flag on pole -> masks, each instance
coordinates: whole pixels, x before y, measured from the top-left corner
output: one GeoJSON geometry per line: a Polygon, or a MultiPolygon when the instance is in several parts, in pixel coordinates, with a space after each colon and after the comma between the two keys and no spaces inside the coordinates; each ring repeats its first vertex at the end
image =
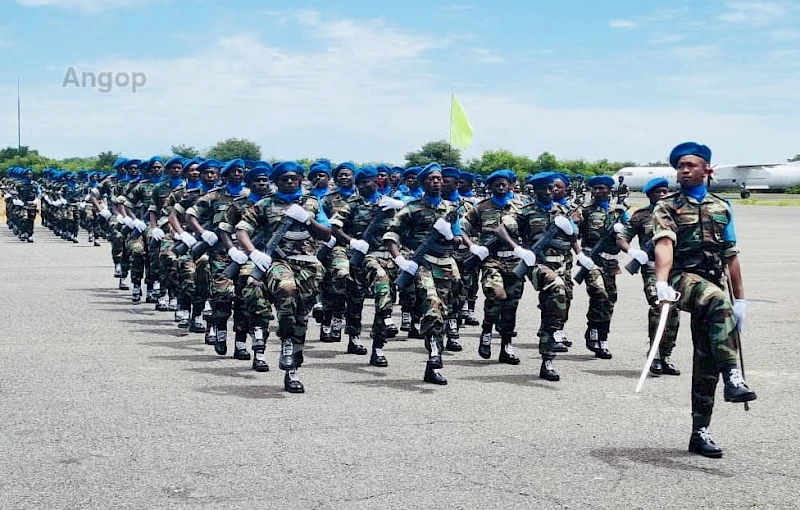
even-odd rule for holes
{"type": "Polygon", "coordinates": [[[450,144],[463,150],[467,149],[471,143],[473,135],[472,127],[463,108],[453,92],[451,99],[450,135],[450,144]]]}

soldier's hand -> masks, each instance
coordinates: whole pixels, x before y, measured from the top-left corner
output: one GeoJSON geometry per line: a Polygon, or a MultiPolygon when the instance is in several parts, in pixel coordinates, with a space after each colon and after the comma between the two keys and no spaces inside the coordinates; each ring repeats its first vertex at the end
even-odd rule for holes
{"type": "Polygon", "coordinates": [[[291,204],[283,213],[288,217],[289,217],[300,223],[307,224],[310,220],[310,214],[301,206],[297,204],[291,204]]]}
{"type": "Polygon", "coordinates": [[[657,281],[655,285],[657,296],[658,301],[662,301],[673,302],[677,301],[678,297],[678,293],[665,281],[657,281]]]}
{"type": "Polygon", "coordinates": [[[642,250],[634,248],[630,248],[627,253],[640,264],[643,265],[647,264],[649,262],[649,258],[646,252],[642,250]]]}
{"type": "Polygon", "coordinates": [[[337,239],[335,236],[331,236],[328,241],[327,240],[324,244],[327,248],[331,248],[331,249],[335,247],[337,243],[337,239]]]}
{"type": "Polygon", "coordinates": [[[15,197],[12,201],[13,204],[17,206],[22,206],[25,204],[20,199],[16,198],[15,197]]]}
{"type": "Polygon", "coordinates": [[[470,253],[476,256],[482,261],[488,257],[490,253],[488,248],[484,246],[476,244],[472,244],[469,248],[470,253]]]}
{"type": "Polygon", "coordinates": [[[577,255],[576,260],[579,265],[589,271],[590,271],[596,268],[596,266],[592,259],[585,254],[581,253],[577,255]]]}
{"type": "Polygon", "coordinates": [[[267,271],[270,266],[272,262],[272,257],[258,250],[253,250],[255,251],[251,252],[249,257],[251,261],[263,271],[267,271]]]}
{"type": "Polygon", "coordinates": [[[111,211],[107,208],[103,208],[99,210],[99,215],[105,219],[108,220],[110,219],[112,215],[111,211]]]}
{"type": "Polygon", "coordinates": [[[737,328],[740,333],[744,330],[744,326],[746,314],[746,300],[742,299],[735,299],[733,305],[733,312],[736,322],[737,328]]]}
{"type": "Polygon", "coordinates": [[[395,262],[400,270],[404,271],[412,275],[415,275],[418,269],[418,264],[412,260],[410,261],[406,259],[401,254],[395,258],[395,262]]]}
{"type": "Polygon", "coordinates": [[[514,255],[519,258],[524,262],[526,266],[531,267],[536,264],[536,259],[535,255],[532,251],[525,249],[520,246],[516,246],[514,249],[514,255]]]}
{"type": "Polygon", "coordinates": [[[140,232],[144,232],[147,228],[147,224],[141,220],[138,219],[134,221],[134,227],[140,232]]]}
{"type": "Polygon", "coordinates": [[[245,264],[248,260],[248,256],[241,250],[235,247],[231,247],[227,252],[229,257],[235,262],[240,265],[245,264]]]}
{"type": "Polygon", "coordinates": [[[208,230],[204,230],[201,235],[204,242],[210,246],[214,246],[218,241],[218,236],[212,231],[208,230]]]}
{"type": "Polygon", "coordinates": [[[554,224],[560,229],[568,236],[572,236],[574,232],[573,224],[567,217],[563,216],[556,216],[554,219],[554,224]]]}
{"type": "Polygon", "coordinates": [[[178,239],[190,248],[196,244],[197,240],[187,231],[183,231],[182,233],[178,235],[178,239]]]}
{"type": "Polygon", "coordinates": [[[624,224],[619,222],[618,222],[613,225],[613,229],[615,233],[619,234],[623,232],[625,228],[624,224]]]}
{"type": "Polygon", "coordinates": [[[453,239],[454,237],[451,224],[443,218],[438,218],[432,227],[436,230],[449,241],[453,239]]]}
{"type": "Polygon", "coordinates": [[[162,241],[165,235],[164,231],[160,228],[157,227],[151,230],[151,237],[157,241],[159,242],[162,241]]]}
{"type": "Polygon", "coordinates": [[[369,250],[370,244],[366,241],[361,239],[351,238],[349,244],[351,248],[360,252],[365,255],[369,250]]]}
{"type": "Polygon", "coordinates": [[[406,204],[401,200],[395,199],[387,195],[383,195],[379,200],[377,205],[380,206],[383,211],[391,210],[399,210],[403,208],[406,204]]]}
{"type": "Polygon", "coordinates": [[[131,218],[127,216],[126,215],[123,219],[123,223],[129,228],[134,228],[134,220],[131,218]]]}

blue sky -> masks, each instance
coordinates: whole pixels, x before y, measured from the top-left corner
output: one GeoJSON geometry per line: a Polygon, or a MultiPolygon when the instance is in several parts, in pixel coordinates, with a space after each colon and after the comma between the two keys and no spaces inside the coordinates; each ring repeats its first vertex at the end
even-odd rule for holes
{"type": "Polygon", "coordinates": [[[205,148],[229,136],[258,141],[266,157],[291,158],[325,156],[338,160],[402,162],[402,155],[429,140],[447,138],[450,93],[456,91],[473,125],[476,137],[465,157],[500,148],[534,156],[547,149],[561,158],[663,161],[673,145],[691,138],[711,145],[717,163],[777,163],[800,152],[800,4],[792,1],[542,1],[444,2],[415,0],[390,4],[362,1],[261,2],[241,0],[6,0],[0,6],[0,146],[16,145],[16,76],[22,82],[23,142],[53,157],[92,155],[107,149],[138,157],[167,152],[173,143],[205,148]],[[135,72],[146,76],[146,85],[135,92],[117,86],[104,93],[89,87],[63,86],[69,67],[78,73],[112,73],[121,80],[135,72]]]}

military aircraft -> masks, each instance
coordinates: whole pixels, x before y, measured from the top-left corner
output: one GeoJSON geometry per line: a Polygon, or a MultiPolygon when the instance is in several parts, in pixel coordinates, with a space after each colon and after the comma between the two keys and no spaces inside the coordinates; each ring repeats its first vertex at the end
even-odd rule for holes
{"type": "MultiPolygon", "coordinates": [[[[782,191],[790,187],[800,185],[800,161],[781,164],[753,165],[714,165],[709,185],[712,189],[738,189],[743,199],[749,197],[752,190],[782,191]]],[[[671,189],[677,188],[676,171],[670,167],[626,167],[619,170],[613,177],[618,182],[620,177],[624,178],[624,182],[631,190],[638,191],[650,180],[657,177],[662,177],[668,179],[671,189]]]]}

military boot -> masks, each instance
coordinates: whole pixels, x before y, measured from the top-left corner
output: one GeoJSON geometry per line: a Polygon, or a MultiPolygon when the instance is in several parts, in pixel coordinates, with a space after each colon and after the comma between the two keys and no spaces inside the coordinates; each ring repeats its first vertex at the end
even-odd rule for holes
{"type": "Polygon", "coordinates": [[[176,297],[171,297],[168,302],[168,311],[173,311],[173,312],[178,310],[178,301],[176,297]]]}
{"type": "Polygon", "coordinates": [[[696,453],[709,458],[721,458],[723,455],[723,450],[715,444],[706,426],[694,429],[690,438],[688,450],[689,452],[696,453]]]}
{"type": "Polygon", "coordinates": [[[146,303],[148,303],[152,304],[157,303],[158,299],[152,284],[147,284],[146,299],[146,303]]]}
{"type": "Polygon", "coordinates": [[[428,360],[423,380],[425,382],[434,384],[439,385],[447,385],[447,379],[439,373],[433,364],[428,360]]]}
{"type": "Polygon", "coordinates": [[[287,370],[291,369],[295,367],[294,346],[291,338],[285,338],[281,340],[281,354],[279,358],[279,368],[282,370],[287,370]]]}
{"type": "Polygon", "coordinates": [[[266,340],[264,336],[264,329],[259,326],[254,328],[251,332],[253,337],[252,340],[253,355],[252,370],[259,372],[267,372],[269,369],[266,359],[265,351],[266,347],[266,340]]]}
{"type": "Polygon", "coordinates": [[[158,298],[158,301],[155,308],[156,311],[168,311],[169,309],[169,297],[165,294],[158,298]]]}
{"type": "Polygon", "coordinates": [[[298,394],[300,393],[304,393],[304,386],[300,381],[297,373],[297,369],[292,368],[285,371],[284,386],[285,391],[298,394]]]}
{"type": "Polygon", "coordinates": [[[214,344],[214,348],[216,353],[221,356],[225,356],[227,353],[227,330],[223,329],[218,329],[216,333],[216,340],[214,344]]]}
{"type": "Polygon", "coordinates": [[[747,402],[757,399],[756,394],[747,385],[743,378],[739,369],[736,365],[729,365],[722,370],[724,382],[724,400],[727,402],[740,403],[747,402]]]}
{"type": "Polygon", "coordinates": [[[378,367],[388,367],[388,361],[385,356],[383,349],[385,345],[385,340],[377,338],[374,338],[372,344],[372,350],[370,360],[370,365],[378,367]]]}
{"type": "Polygon", "coordinates": [[[408,330],[407,339],[420,339],[424,338],[418,327],[417,320],[412,318],[411,324],[408,330]]]}
{"type": "Polygon", "coordinates": [[[546,380],[555,382],[560,380],[560,376],[556,371],[554,367],[553,359],[543,359],[540,369],[539,377],[546,380]]]}
{"type": "Polygon", "coordinates": [[[341,342],[342,336],[342,331],[344,327],[344,320],[338,316],[334,316],[331,321],[331,337],[333,342],[341,342]]]}
{"type": "Polygon", "coordinates": [[[455,352],[459,352],[463,350],[463,349],[458,340],[459,340],[460,336],[458,326],[457,319],[448,319],[446,325],[446,330],[447,342],[445,348],[448,351],[455,352]]]}
{"type": "Polygon", "coordinates": [[[516,355],[512,344],[511,335],[508,333],[503,333],[501,340],[501,349],[498,361],[503,364],[516,365],[520,364],[520,359],[516,355]]]}
{"type": "Polygon", "coordinates": [[[464,321],[464,324],[468,326],[476,326],[480,325],[480,321],[478,319],[475,309],[475,305],[476,305],[475,301],[468,301],[468,312],[467,317],[464,321]]]}
{"type": "Polygon", "coordinates": [[[484,359],[488,359],[491,358],[491,350],[492,336],[491,329],[487,332],[485,331],[481,334],[479,342],[478,351],[479,356],[484,359]]]}
{"type": "Polygon", "coordinates": [[[189,327],[190,318],[190,314],[191,314],[190,310],[182,309],[175,312],[175,316],[178,323],[177,328],[185,329],[189,327]]]}
{"type": "Polygon", "coordinates": [[[331,326],[323,324],[320,327],[320,342],[327,343],[331,343],[335,341],[331,335],[331,326]]]}
{"type": "MultiPolygon", "coordinates": [[[[567,352],[569,347],[572,347],[572,343],[567,337],[566,332],[562,330],[557,330],[559,331],[554,332],[554,338],[557,343],[561,343],[567,350],[562,352],[567,352]]],[[[556,351],[561,353],[562,351],[556,351]]]]}
{"type": "Polygon", "coordinates": [[[542,347],[541,351],[560,353],[568,352],[568,347],[563,344],[559,339],[561,336],[559,331],[554,332],[542,331],[540,335],[540,343],[542,347]]]}
{"type": "Polygon", "coordinates": [[[247,332],[243,331],[235,331],[235,338],[234,351],[233,358],[239,360],[250,360],[250,354],[246,348],[246,344],[247,332]]]}
{"type": "MultiPolygon", "coordinates": [[[[197,316],[196,317],[192,317],[188,328],[190,332],[195,333],[203,333],[206,331],[206,327],[201,317],[197,316]]],[[[219,337],[219,331],[218,334],[219,337]]]]}
{"type": "Polygon", "coordinates": [[[609,323],[603,323],[599,329],[599,337],[598,348],[595,352],[595,357],[602,359],[612,359],[612,355],[608,349],[608,345],[609,323]]]}
{"type": "Polygon", "coordinates": [[[130,289],[130,288],[125,282],[125,278],[120,276],[119,281],[118,289],[126,291],[130,289]]]}
{"type": "MultiPolygon", "coordinates": [[[[26,240],[29,243],[34,243],[33,235],[32,234],[28,236],[26,240]]],[[[96,244],[96,246],[99,246],[99,244],[96,244]]]]}
{"type": "Polygon", "coordinates": [[[425,339],[425,346],[429,353],[428,365],[434,369],[441,369],[443,365],[441,355],[443,348],[443,341],[441,333],[435,334],[430,332],[425,339]]]}
{"type": "Polygon", "coordinates": [[[203,319],[208,320],[213,314],[213,310],[212,305],[208,299],[204,303],[203,307],[202,314],[203,319]]]}
{"type": "Polygon", "coordinates": [[[349,335],[349,340],[347,350],[347,354],[366,355],[368,352],[367,348],[363,346],[359,335],[355,334],[349,335]]]}
{"type": "Polygon", "coordinates": [[[323,303],[319,300],[313,305],[312,312],[312,316],[319,325],[323,322],[324,312],[323,303]]]}
{"type": "Polygon", "coordinates": [[[383,318],[383,333],[386,338],[393,338],[397,336],[399,332],[398,328],[395,324],[391,316],[383,318]]]}
{"type": "Polygon", "coordinates": [[[409,312],[402,312],[401,317],[401,322],[400,331],[406,331],[406,332],[410,330],[412,320],[411,315],[409,312]]]}
{"type": "Polygon", "coordinates": [[[217,327],[211,324],[207,329],[205,336],[205,345],[215,345],[218,338],[217,327]]]}
{"type": "Polygon", "coordinates": [[[662,373],[665,375],[679,376],[681,373],[680,371],[673,363],[670,356],[663,356],[661,360],[662,364],[662,373]]]}
{"type": "Polygon", "coordinates": [[[596,353],[599,348],[600,332],[597,325],[590,323],[585,333],[586,348],[591,351],[596,353]]]}
{"type": "Polygon", "coordinates": [[[663,373],[663,365],[661,360],[657,357],[653,359],[653,360],[650,366],[649,371],[652,375],[658,376],[663,373]]]}
{"type": "Polygon", "coordinates": [[[134,284],[132,291],[131,298],[132,303],[138,304],[141,300],[142,294],[142,290],[140,285],[138,284],[134,284]]]}

